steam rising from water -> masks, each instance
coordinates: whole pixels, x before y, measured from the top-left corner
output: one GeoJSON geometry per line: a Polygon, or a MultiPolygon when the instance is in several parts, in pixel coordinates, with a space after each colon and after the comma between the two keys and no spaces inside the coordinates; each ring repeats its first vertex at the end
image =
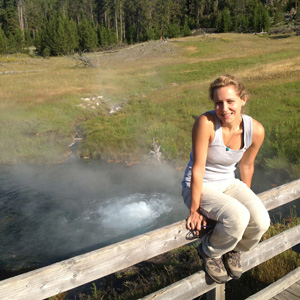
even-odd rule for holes
{"type": "MultiPolygon", "coordinates": [[[[102,162],[84,162],[74,159],[65,164],[41,166],[37,165],[25,166],[0,166],[0,270],[16,271],[29,267],[39,267],[89,251],[182,220],[187,217],[188,211],[182,202],[180,185],[183,171],[178,172],[170,166],[137,165],[130,167],[102,162]]],[[[256,170],[254,185],[257,193],[270,188],[265,177],[256,170]]]]}
{"type": "Polygon", "coordinates": [[[75,160],[62,165],[34,166],[0,166],[0,270],[17,270],[27,267],[39,267],[82,253],[176,222],[185,218],[188,212],[182,202],[180,184],[182,173],[169,166],[153,166],[137,165],[129,167],[118,164],[110,164],[102,162],[79,162],[75,160]]]}

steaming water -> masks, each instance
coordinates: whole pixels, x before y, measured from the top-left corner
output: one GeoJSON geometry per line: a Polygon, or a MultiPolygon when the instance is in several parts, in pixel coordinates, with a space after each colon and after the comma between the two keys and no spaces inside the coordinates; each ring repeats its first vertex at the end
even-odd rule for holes
{"type": "Polygon", "coordinates": [[[134,230],[137,226],[142,226],[143,229],[148,229],[152,227],[154,222],[156,222],[160,216],[169,213],[172,209],[172,200],[169,195],[160,193],[154,193],[149,195],[141,194],[133,194],[123,198],[119,197],[108,200],[104,205],[102,205],[97,213],[97,217],[100,217],[101,225],[109,230],[112,230],[120,232],[125,232],[134,230]],[[116,210],[119,213],[115,213],[116,210]]]}
{"type": "Polygon", "coordinates": [[[112,164],[101,162],[86,163],[73,160],[67,164],[40,166],[36,165],[26,166],[0,166],[0,269],[11,272],[23,269],[39,267],[131,237],[183,219],[187,216],[187,210],[182,203],[180,185],[182,174],[171,167],[163,166],[150,166],[136,165],[132,167],[127,167],[120,164],[112,164]]]}
{"type": "MultiPolygon", "coordinates": [[[[169,166],[136,165],[129,167],[119,164],[111,164],[103,162],[85,162],[72,159],[67,163],[59,165],[0,166],[0,279],[7,277],[20,270],[36,268],[74,256],[175,222],[186,218],[188,212],[182,201],[180,184],[183,171],[179,172],[169,166]]],[[[270,189],[272,180],[256,170],[253,186],[255,193],[270,189]]]]}

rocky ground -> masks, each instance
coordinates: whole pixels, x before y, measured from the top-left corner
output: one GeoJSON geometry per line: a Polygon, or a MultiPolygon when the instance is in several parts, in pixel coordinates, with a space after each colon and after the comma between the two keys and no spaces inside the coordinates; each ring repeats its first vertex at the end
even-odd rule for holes
{"type": "Polygon", "coordinates": [[[179,51],[175,44],[166,40],[160,40],[156,41],[149,41],[133,45],[122,45],[115,47],[105,49],[99,52],[87,54],[86,55],[93,63],[97,65],[122,62],[136,62],[141,59],[145,60],[147,57],[152,58],[166,56],[171,56],[175,55],[177,51],[179,51]]]}

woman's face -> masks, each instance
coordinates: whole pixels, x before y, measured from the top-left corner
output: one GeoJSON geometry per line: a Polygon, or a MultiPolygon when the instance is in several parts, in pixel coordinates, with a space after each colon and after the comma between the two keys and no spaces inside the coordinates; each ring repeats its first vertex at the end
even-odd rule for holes
{"type": "Polygon", "coordinates": [[[221,121],[223,125],[235,124],[235,121],[240,123],[241,117],[241,111],[242,107],[246,102],[247,99],[241,99],[236,93],[235,87],[232,85],[228,85],[230,86],[226,86],[218,88],[214,91],[214,101],[215,111],[217,115],[221,121]]]}

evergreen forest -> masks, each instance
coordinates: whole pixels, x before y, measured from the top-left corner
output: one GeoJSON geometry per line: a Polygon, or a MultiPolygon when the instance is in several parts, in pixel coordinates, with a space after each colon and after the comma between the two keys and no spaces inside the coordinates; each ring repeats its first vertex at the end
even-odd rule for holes
{"type": "Polygon", "coordinates": [[[133,44],[149,40],[164,39],[190,35],[199,28],[209,32],[241,32],[246,33],[268,31],[270,26],[283,22],[286,14],[292,15],[295,20],[299,18],[297,11],[298,0],[125,0],[11,0],[0,0],[0,54],[22,52],[34,45],[38,53],[44,56],[56,56],[85,51],[93,51],[113,45],[133,44]]]}

